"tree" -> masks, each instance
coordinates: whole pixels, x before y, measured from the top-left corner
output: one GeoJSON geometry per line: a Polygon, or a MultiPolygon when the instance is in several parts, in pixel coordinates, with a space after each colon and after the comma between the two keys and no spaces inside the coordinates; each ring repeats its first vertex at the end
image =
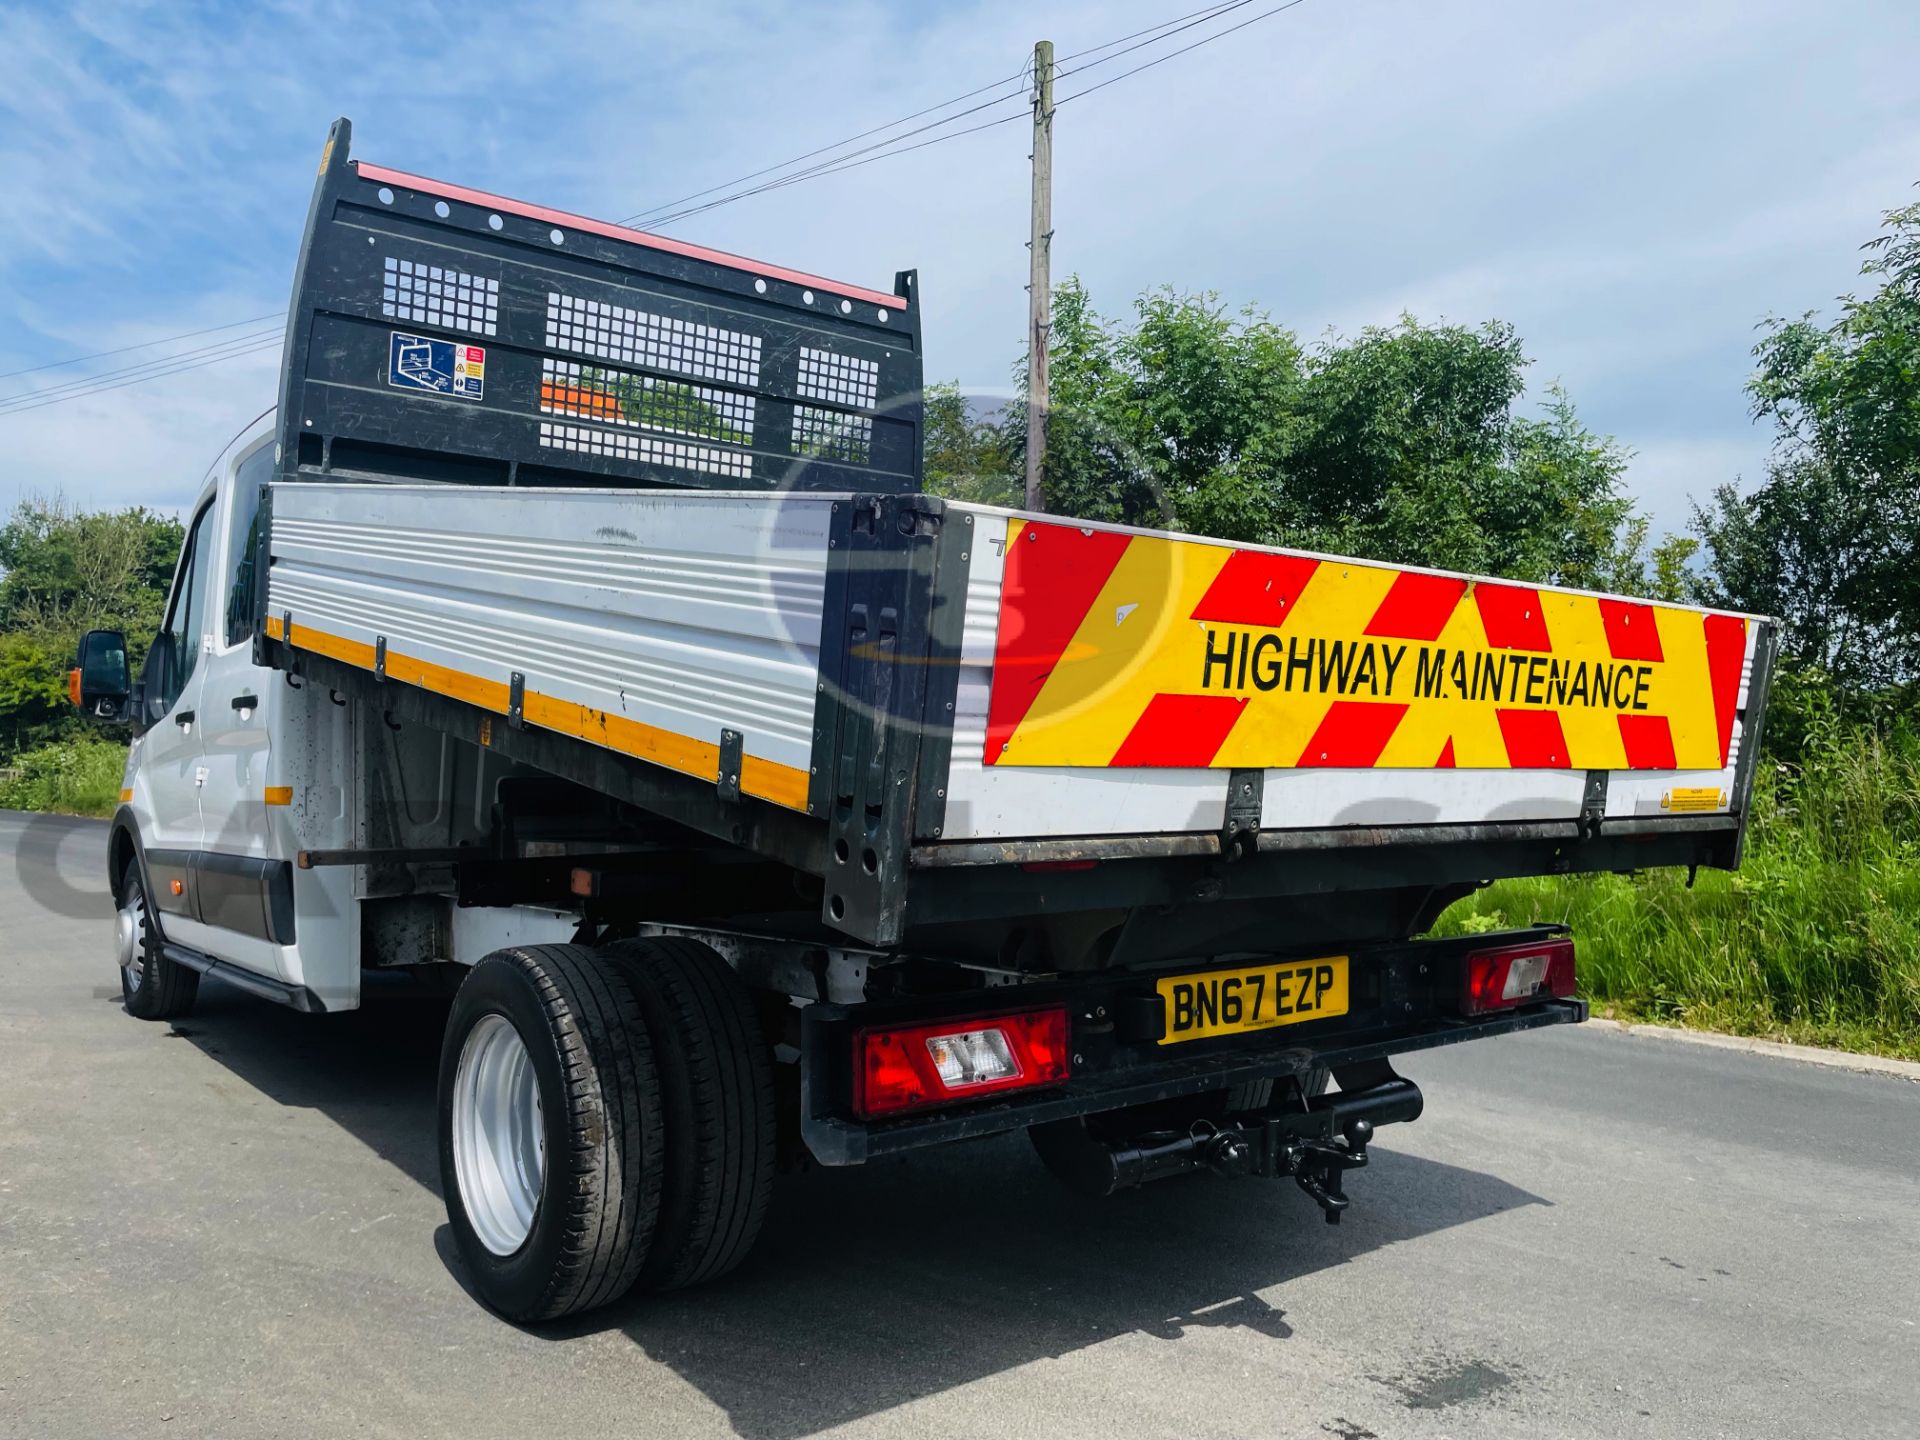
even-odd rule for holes
{"type": "Polygon", "coordinates": [[[1861,272],[1877,282],[1869,296],[1842,296],[1838,319],[1822,327],[1811,312],[1795,320],[1769,319],[1754,350],[1758,365],[1748,387],[1755,417],[1773,422],[1776,442],[1762,483],[1749,495],[1725,485],[1694,515],[1712,563],[1705,591],[1709,601],[1780,616],[1786,652],[1850,688],[1870,688],[1920,677],[1920,204],[1886,212],[1882,233],[1867,243],[1861,272]]]}
{"type": "MultiPolygon", "coordinates": [[[[1647,582],[1644,525],[1636,529],[1619,484],[1628,454],[1582,426],[1568,396],[1554,386],[1538,419],[1514,414],[1528,362],[1510,326],[1426,326],[1412,318],[1303,349],[1291,333],[1255,309],[1231,312],[1214,296],[1161,289],[1138,297],[1130,324],[1099,316],[1081,282],[1070,278],[1054,295],[1050,357],[1053,393],[1045,480],[1050,508],[1065,514],[1545,582],[1642,588],[1647,582]]],[[[1012,456],[1024,445],[1025,405],[1011,406],[1006,432],[1012,456]]]]}
{"type": "Polygon", "coordinates": [[[138,507],[114,511],[82,512],[55,496],[23,500],[0,531],[0,697],[0,743],[14,751],[58,734],[71,720],[66,707],[64,674],[83,632],[98,627],[125,630],[135,664],[159,626],[184,533],[178,521],[138,507]]]}
{"type": "Polygon", "coordinates": [[[37,641],[23,634],[0,634],[0,746],[6,747],[0,753],[14,753],[52,732],[67,699],[57,665],[37,641]]]}
{"type": "Polygon", "coordinates": [[[992,417],[977,413],[978,408],[955,382],[928,384],[923,393],[923,487],[928,493],[979,504],[1018,506],[1023,501],[1023,488],[1006,452],[1006,437],[992,417]]]}

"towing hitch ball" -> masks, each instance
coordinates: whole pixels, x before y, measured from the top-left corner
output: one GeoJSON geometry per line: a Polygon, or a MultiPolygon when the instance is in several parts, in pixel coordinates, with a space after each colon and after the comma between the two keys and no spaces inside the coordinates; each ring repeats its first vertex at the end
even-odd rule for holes
{"type": "Polygon", "coordinates": [[[1343,1126],[1344,1145],[1323,1141],[1302,1141],[1289,1146],[1284,1153],[1286,1172],[1292,1174],[1298,1186],[1321,1207],[1327,1225],[1336,1225],[1352,1200],[1344,1194],[1343,1177],[1345,1170],[1362,1168],[1368,1164],[1367,1142],[1372,1138],[1373,1124],[1365,1119],[1354,1119],[1343,1126]]]}

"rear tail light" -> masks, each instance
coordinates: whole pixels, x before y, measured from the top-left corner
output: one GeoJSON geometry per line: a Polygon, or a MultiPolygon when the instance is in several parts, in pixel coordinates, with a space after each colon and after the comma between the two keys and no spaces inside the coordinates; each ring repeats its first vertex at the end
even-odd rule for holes
{"type": "Polygon", "coordinates": [[[1547,940],[1474,951],[1467,955],[1463,969],[1462,1010],[1468,1015],[1517,1006],[1548,997],[1568,997],[1574,993],[1576,977],[1574,944],[1571,938],[1559,937],[1547,940]]]}
{"type": "Polygon", "coordinates": [[[868,1119],[1010,1091],[1063,1083],[1070,1075],[1066,1009],[1056,1008],[1011,1015],[955,1020],[932,1025],[864,1030],[856,1035],[854,1049],[854,1109],[861,1118],[868,1119]]]}

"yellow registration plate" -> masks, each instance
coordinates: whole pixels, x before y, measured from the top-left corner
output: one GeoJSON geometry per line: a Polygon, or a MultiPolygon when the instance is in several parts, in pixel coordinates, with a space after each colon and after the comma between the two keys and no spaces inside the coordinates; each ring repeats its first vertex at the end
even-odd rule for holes
{"type": "Polygon", "coordinates": [[[1156,985],[1165,1007],[1166,1029],[1159,1042],[1163,1045],[1340,1016],[1349,1010],[1348,957],[1338,956],[1300,961],[1278,962],[1255,968],[1184,975],[1159,980],[1156,985]]]}

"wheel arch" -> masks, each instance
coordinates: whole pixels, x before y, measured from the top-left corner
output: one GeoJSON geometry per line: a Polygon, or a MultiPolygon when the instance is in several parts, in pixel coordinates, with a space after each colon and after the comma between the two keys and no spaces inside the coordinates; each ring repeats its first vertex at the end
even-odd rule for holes
{"type": "Polygon", "coordinates": [[[143,883],[151,894],[151,888],[147,875],[144,852],[130,807],[122,806],[115,815],[110,830],[108,852],[110,888],[116,907],[124,903],[123,878],[129,862],[138,863],[143,883]]]}

